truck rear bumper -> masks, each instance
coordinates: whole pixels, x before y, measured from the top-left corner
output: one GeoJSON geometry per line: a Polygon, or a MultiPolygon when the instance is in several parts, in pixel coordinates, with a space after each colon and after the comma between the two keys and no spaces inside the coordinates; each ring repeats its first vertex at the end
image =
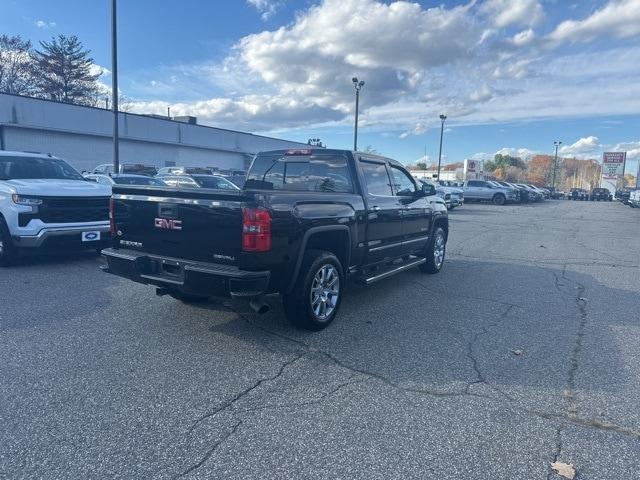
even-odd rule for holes
{"type": "Polygon", "coordinates": [[[234,266],[193,261],[176,258],[158,256],[133,250],[108,248],[102,251],[108,262],[108,272],[131,280],[139,283],[155,285],[166,289],[193,295],[212,296],[231,296],[254,297],[267,292],[270,278],[270,271],[251,271],[241,270],[234,266]]]}

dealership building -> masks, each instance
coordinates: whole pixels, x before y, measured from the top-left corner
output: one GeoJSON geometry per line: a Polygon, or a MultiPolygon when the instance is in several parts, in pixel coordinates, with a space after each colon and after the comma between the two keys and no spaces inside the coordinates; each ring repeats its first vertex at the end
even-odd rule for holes
{"type": "MultiPolygon", "coordinates": [[[[242,132],[198,125],[195,117],[167,117],[119,113],[120,163],[140,163],[159,167],[180,165],[185,166],[206,166],[221,169],[246,169],[253,155],[260,151],[279,149],[302,148],[306,144],[242,132]]],[[[68,104],[40,99],[4,94],[0,94],[0,150],[34,151],[53,154],[66,160],[80,171],[91,170],[100,164],[112,162],[112,146],[113,114],[110,110],[68,104]]]]}

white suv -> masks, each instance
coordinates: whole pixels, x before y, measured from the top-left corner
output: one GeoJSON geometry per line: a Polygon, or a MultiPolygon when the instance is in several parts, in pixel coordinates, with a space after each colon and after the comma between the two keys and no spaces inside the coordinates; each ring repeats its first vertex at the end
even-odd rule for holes
{"type": "Polygon", "coordinates": [[[110,195],[110,187],[85,180],[78,172],[61,159],[46,154],[0,151],[0,266],[10,265],[20,253],[49,250],[92,248],[98,250],[109,240],[108,206],[110,195]]]}

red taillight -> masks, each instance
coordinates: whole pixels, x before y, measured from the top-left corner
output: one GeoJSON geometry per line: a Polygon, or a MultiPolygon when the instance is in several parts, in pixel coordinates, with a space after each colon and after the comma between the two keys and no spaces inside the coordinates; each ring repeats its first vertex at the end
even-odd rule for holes
{"type": "Polygon", "coordinates": [[[271,216],[268,210],[261,208],[243,208],[242,213],[242,250],[248,252],[265,252],[271,250],[271,216]]]}
{"type": "Polygon", "coordinates": [[[109,218],[110,232],[111,236],[115,237],[116,235],[116,228],[114,214],[114,203],[113,198],[109,198],[109,218]]]}

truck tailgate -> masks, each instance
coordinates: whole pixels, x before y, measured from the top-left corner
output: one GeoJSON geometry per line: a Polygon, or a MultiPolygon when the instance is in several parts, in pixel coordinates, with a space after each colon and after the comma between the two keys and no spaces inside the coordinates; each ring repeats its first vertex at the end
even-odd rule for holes
{"type": "Polygon", "coordinates": [[[217,262],[236,266],[242,243],[242,206],[253,199],[244,192],[222,192],[218,190],[202,189],[181,189],[158,187],[150,187],[113,186],[113,203],[114,219],[117,233],[116,238],[123,247],[133,247],[146,253],[210,262],[217,262]]]}

